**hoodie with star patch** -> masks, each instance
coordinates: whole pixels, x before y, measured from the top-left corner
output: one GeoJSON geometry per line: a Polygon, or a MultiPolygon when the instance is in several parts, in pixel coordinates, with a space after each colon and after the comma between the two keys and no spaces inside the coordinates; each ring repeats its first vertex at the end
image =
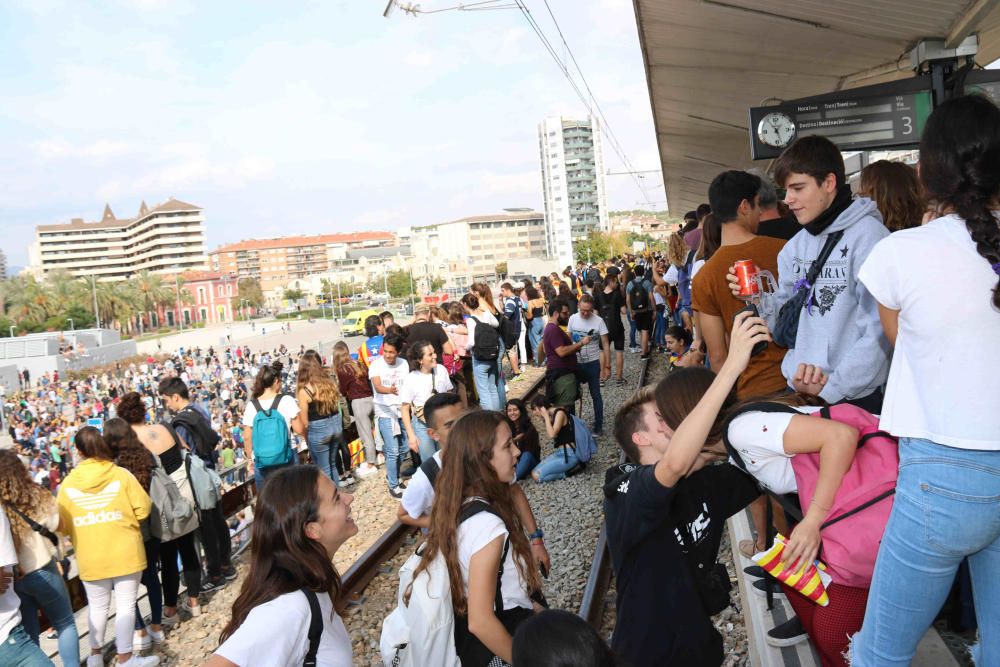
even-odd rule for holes
{"type": "Polygon", "coordinates": [[[132,574],[144,570],[146,566],[145,551],[139,523],[150,514],[151,499],[136,479],[129,471],[106,460],[91,458],[84,460],[70,472],[60,487],[57,497],[60,517],[60,532],[70,537],[74,547],[81,580],[90,581],[132,574]]]}
{"type": "Polygon", "coordinates": [[[858,272],[875,244],[889,233],[874,202],[870,198],[859,197],[826,229],[817,236],[802,228],[784,247],[778,255],[778,288],[775,312],[793,296],[795,283],[805,277],[814,260],[818,257],[829,235],[841,230],[845,233],[831,253],[811,290],[808,307],[800,312],[796,343],[783,358],[782,371],[790,385],[800,363],[820,366],[830,378],[819,396],[831,403],[867,396],[886,383],[891,357],[891,347],[882,330],[876,301],[858,277],[858,272]]]}

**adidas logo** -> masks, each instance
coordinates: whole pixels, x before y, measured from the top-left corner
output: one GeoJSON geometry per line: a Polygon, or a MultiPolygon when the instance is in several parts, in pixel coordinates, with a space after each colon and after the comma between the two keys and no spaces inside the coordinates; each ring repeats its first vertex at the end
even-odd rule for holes
{"type": "Polygon", "coordinates": [[[103,490],[93,493],[89,493],[73,488],[66,488],[66,495],[80,508],[86,510],[98,510],[104,508],[114,500],[120,492],[121,482],[116,480],[107,485],[103,490]]]}
{"type": "Polygon", "coordinates": [[[74,526],[80,527],[98,524],[108,523],[121,520],[124,516],[120,510],[115,510],[111,511],[89,512],[86,515],[74,518],[74,526]]]}

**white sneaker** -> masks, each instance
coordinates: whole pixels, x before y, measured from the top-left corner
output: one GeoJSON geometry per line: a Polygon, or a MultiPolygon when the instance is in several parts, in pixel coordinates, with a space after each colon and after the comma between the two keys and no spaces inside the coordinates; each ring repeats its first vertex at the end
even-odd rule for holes
{"type": "Polygon", "coordinates": [[[376,467],[366,462],[360,465],[355,471],[356,476],[362,478],[366,478],[377,473],[376,467]]]}
{"type": "Polygon", "coordinates": [[[87,661],[86,663],[87,667],[104,667],[104,662],[103,655],[92,655],[87,656],[87,661]]]}
{"type": "Polygon", "coordinates": [[[156,631],[151,628],[147,628],[147,636],[151,638],[151,639],[154,644],[162,644],[165,639],[165,635],[164,631],[156,631]]]}
{"type": "Polygon", "coordinates": [[[144,635],[140,635],[138,631],[135,631],[133,635],[133,650],[139,651],[147,649],[151,647],[153,641],[152,638],[148,632],[144,635]]]}
{"type": "Polygon", "coordinates": [[[133,653],[132,657],[124,663],[118,662],[117,667],[154,667],[159,665],[160,659],[158,656],[140,656],[133,653]]]}
{"type": "Polygon", "coordinates": [[[179,613],[175,612],[175,614],[171,616],[164,614],[162,616],[162,625],[166,627],[172,627],[178,624],[179,620],[179,613]]]}

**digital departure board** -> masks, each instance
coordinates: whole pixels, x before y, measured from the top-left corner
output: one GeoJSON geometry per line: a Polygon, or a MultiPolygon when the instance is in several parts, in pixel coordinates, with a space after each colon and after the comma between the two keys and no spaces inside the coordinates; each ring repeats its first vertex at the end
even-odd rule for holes
{"type": "Polygon", "coordinates": [[[815,135],[827,137],[843,151],[880,149],[918,144],[926,121],[933,107],[931,90],[908,91],[895,94],[865,95],[861,89],[816,97],[790,101],[776,106],[750,108],[750,131],[753,160],[775,158],[797,137],[815,135]]]}

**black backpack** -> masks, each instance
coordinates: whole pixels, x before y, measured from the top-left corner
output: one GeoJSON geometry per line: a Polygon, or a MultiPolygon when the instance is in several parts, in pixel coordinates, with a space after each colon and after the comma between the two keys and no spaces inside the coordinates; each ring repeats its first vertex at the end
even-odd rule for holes
{"type": "MultiPolygon", "coordinates": [[[[475,328],[472,350],[472,355],[474,359],[482,361],[492,361],[498,359],[501,338],[499,329],[486,324],[482,322],[478,319],[470,316],[477,324],[475,328]]],[[[501,327],[503,322],[506,318],[501,317],[501,327]]]]}
{"type": "Polygon", "coordinates": [[[437,478],[440,471],[440,467],[437,461],[432,457],[422,462],[420,469],[426,476],[432,487],[434,487],[437,478]]]}
{"type": "Polygon", "coordinates": [[[498,313],[497,317],[499,324],[499,337],[503,342],[506,349],[512,349],[517,343],[518,336],[517,329],[517,325],[503,313],[498,313]]]}
{"type": "Polygon", "coordinates": [[[645,278],[635,277],[632,282],[629,291],[629,295],[632,311],[636,313],[643,313],[650,310],[649,297],[649,292],[645,285],[645,278]]]}
{"type": "Polygon", "coordinates": [[[324,626],[323,618],[316,593],[308,589],[300,589],[306,597],[310,607],[310,624],[307,636],[309,643],[309,647],[302,663],[303,667],[317,667],[317,656],[324,626]]]}
{"type": "Polygon", "coordinates": [[[170,424],[175,431],[179,425],[184,426],[188,433],[192,434],[195,440],[195,446],[194,450],[197,455],[214,467],[216,458],[215,453],[216,447],[221,440],[221,436],[213,429],[207,419],[190,404],[188,406],[176,414],[170,424]]]}

